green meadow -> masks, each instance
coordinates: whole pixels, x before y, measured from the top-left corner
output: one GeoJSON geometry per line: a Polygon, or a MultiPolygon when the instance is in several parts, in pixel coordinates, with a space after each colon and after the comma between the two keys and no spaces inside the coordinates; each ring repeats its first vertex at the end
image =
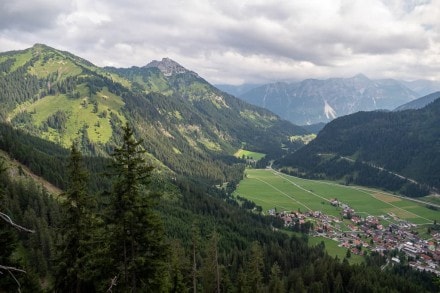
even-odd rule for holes
{"type": "MultiPolygon", "coordinates": [[[[348,248],[340,247],[338,246],[338,242],[335,241],[324,237],[309,237],[308,240],[309,245],[312,246],[318,245],[319,243],[324,242],[325,248],[328,254],[335,257],[337,256],[340,260],[344,259],[346,257],[347,249],[348,248]]],[[[351,257],[347,260],[352,264],[359,264],[363,262],[363,256],[352,254],[351,253],[351,257]]]]}
{"type": "Polygon", "coordinates": [[[435,220],[440,220],[440,211],[429,209],[423,204],[397,197],[383,191],[356,186],[347,186],[336,183],[325,181],[311,180],[303,179],[283,174],[271,169],[247,169],[245,172],[245,179],[241,181],[235,193],[236,194],[253,201],[258,205],[262,206],[264,212],[275,207],[279,211],[290,210],[299,210],[303,212],[308,210],[319,211],[329,215],[340,216],[340,209],[331,205],[330,200],[335,198],[353,208],[355,212],[365,216],[371,215],[376,216],[385,215],[388,219],[382,222],[386,225],[401,219],[406,220],[415,224],[427,224],[431,223],[435,220]]]}
{"type": "Polygon", "coordinates": [[[82,84],[78,88],[81,98],[71,98],[63,94],[51,96],[47,96],[32,103],[27,103],[20,106],[12,113],[11,119],[20,112],[25,111],[32,114],[32,121],[35,126],[40,127],[47,119],[58,111],[62,111],[66,113],[67,117],[66,126],[64,131],[60,131],[50,128],[46,131],[42,131],[42,136],[49,140],[58,142],[65,146],[69,146],[73,140],[77,138],[84,127],[86,127],[88,136],[91,141],[97,143],[104,143],[108,142],[112,134],[112,129],[110,121],[110,117],[112,113],[118,117],[121,122],[125,123],[126,120],[120,111],[124,104],[121,98],[111,93],[105,88],[91,98],[87,96],[88,91],[82,84]]]}
{"type": "MultiPolygon", "coordinates": [[[[418,225],[417,229],[421,234],[426,236],[426,225],[431,223],[435,220],[440,221],[440,212],[429,209],[423,204],[412,201],[375,189],[356,186],[345,186],[334,182],[303,179],[283,174],[271,169],[246,169],[245,177],[238,186],[235,195],[239,195],[253,201],[258,205],[262,206],[264,212],[275,207],[277,211],[286,211],[299,210],[303,212],[310,210],[322,212],[329,215],[340,216],[340,209],[331,205],[329,201],[335,198],[353,208],[357,214],[365,217],[369,215],[379,216],[386,215],[386,220],[381,219],[381,223],[385,226],[403,219],[418,225]]],[[[323,241],[328,253],[341,259],[345,257],[347,249],[339,246],[337,242],[324,237],[309,237],[309,245],[316,245],[323,241]]],[[[357,255],[352,254],[349,263],[361,263],[363,258],[357,255]]],[[[344,231],[349,230],[346,220],[334,226],[344,231]]]]}
{"type": "Polygon", "coordinates": [[[238,158],[242,158],[244,155],[246,158],[250,158],[255,160],[259,160],[265,157],[265,154],[256,152],[254,152],[242,149],[240,149],[233,155],[238,158]]]}

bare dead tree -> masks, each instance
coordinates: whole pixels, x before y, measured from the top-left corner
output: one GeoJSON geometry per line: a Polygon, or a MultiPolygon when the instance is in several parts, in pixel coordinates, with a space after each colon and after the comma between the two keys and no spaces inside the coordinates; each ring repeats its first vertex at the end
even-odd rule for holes
{"type": "Polygon", "coordinates": [[[112,288],[117,285],[117,280],[118,276],[114,276],[110,281],[110,285],[106,292],[110,292],[110,293],[112,292],[112,288]]]}
{"type": "MultiPolygon", "coordinates": [[[[17,278],[15,277],[14,272],[26,273],[26,271],[25,270],[14,267],[9,266],[5,266],[0,264],[0,274],[3,274],[2,270],[3,271],[7,271],[15,281],[17,284],[18,288],[18,292],[21,292],[21,285],[17,278]]],[[[35,231],[30,229],[28,229],[13,222],[11,218],[6,214],[2,212],[0,212],[0,218],[9,224],[13,227],[20,231],[23,231],[31,233],[35,233],[35,231]]]]}
{"type": "Polygon", "coordinates": [[[15,228],[19,230],[31,233],[35,233],[35,231],[33,230],[28,229],[13,222],[12,220],[7,214],[0,212],[0,218],[2,219],[15,228]]]}
{"type": "MultiPolygon", "coordinates": [[[[2,265],[0,263],[0,274],[3,274],[4,271],[8,272],[15,281],[17,284],[18,288],[18,292],[22,293],[21,292],[21,285],[17,278],[15,277],[14,272],[25,273],[27,272],[25,270],[14,267],[2,265]]],[[[0,218],[13,227],[20,231],[22,231],[30,233],[35,233],[35,231],[24,227],[15,223],[8,215],[0,211],[0,218]]],[[[0,174],[1,174],[7,170],[7,168],[4,161],[2,157],[0,157],[0,174]]]]}

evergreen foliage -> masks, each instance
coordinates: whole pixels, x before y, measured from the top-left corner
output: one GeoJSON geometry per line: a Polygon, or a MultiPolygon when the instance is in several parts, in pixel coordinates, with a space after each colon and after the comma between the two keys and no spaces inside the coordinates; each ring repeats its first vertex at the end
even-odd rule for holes
{"type": "MultiPolygon", "coordinates": [[[[249,213],[237,206],[228,204],[221,190],[211,189],[208,194],[206,190],[182,183],[180,197],[160,200],[158,207],[172,250],[161,250],[169,253],[167,258],[161,259],[164,265],[159,266],[157,276],[162,289],[166,291],[179,292],[205,292],[213,286],[205,281],[216,279],[212,273],[219,268],[220,292],[249,292],[254,283],[260,284],[258,290],[273,290],[281,292],[303,292],[320,290],[324,292],[365,290],[372,291],[376,290],[406,292],[437,292],[434,275],[413,271],[406,268],[381,271],[380,266],[384,263],[367,259],[366,265],[351,266],[347,263],[327,256],[322,245],[309,247],[305,238],[289,237],[285,234],[271,231],[270,226],[275,224],[272,219],[249,213]],[[217,240],[210,236],[215,227],[219,236],[217,240]],[[215,256],[216,246],[218,254],[217,263],[215,256]]],[[[38,275],[46,280],[55,274],[58,263],[48,252],[54,249],[54,227],[59,227],[65,214],[60,212],[55,201],[37,189],[31,192],[32,186],[26,187],[5,177],[2,181],[6,210],[16,216],[17,221],[36,230],[36,236],[22,235],[16,238],[29,254],[22,256],[29,261],[29,266],[22,266],[28,272],[22,281],[22,288],[32,288],[31,292],[38,292],[37,282],[26,281],[25,277],[38,275]]],[[[86,263],[81,269],[91,280],[90,286],[87,292],[104,291],[111,287],[111,280],[115,280],[112,288],[113,292],[126,290],[126,286],[132,286],[129,277],[128,284],[124,284],[123,263],[120,250],[113,245],[113,227],[123,222],[109,219],[102,227],[95,228],[91,227],[97,245],[90,245],[89,259],[91,264],[86,263]],[[119,261],[119,267],[114,264],[119,261]]],[[[106,196],[101,195],[103,203],[90,210],[97,217],[113,205],[105,204],[106,196]]],[[[0,279],[9,282],[10,287],[3,283],[1,288],[16,288],[11,279],[0,279]]],[[[140,282],[141,286],[156,284],[140,282]]],[[[141,267],[126,267],[145,271],[141,267]]],[[[146,274],[142,274],[142,280],[150,277],[146,274]]],[[[126,234],[127,243],[132,239],[126,234]]],[[[139,186],[143,192],[144,187],[139,186]]]]}
{"type": "Polygon", "coordinates": [[[62,52],[43,45],[36,45],[26,50],[0,54],[0,101],[5,107],[0,110],[0,122],[11,122],[13,127],[66,146],[70,145],[71,141],[79,141],[79,149],[87,156],[106,156],[121,140],[120,126],[128,120],[137,136],[146,138],[141,145],[152,156],[149,163],[161,168],[169,169],[191,180],[204,181],[207,185],[223,183],[232,180],[238,181],[245,165],[231,156],[244,142],[248,149],[276,155],[282,155],[281,144],[288,148],[298,148],[287,139],[292,135],[305,133],[303,129],[281,120],[269,111],[248,104],[220,91],[192,72],[166,76],[157,68],[149,67],[120,69],[112,68],[99,68],[67,52],[62,52]],[[82,106],[78,116],[78,104],[82,106]]]}
{"type": "Polygon", "coordinates": [[[61,196],[65,197],[61,203],[61,211],[64,216],[59,229],[60,239],[60,244],[58,244],[58,254],[56,258],[55,287],[55,292],[83,292],[89,288],[87,281],[89,277],[85,268],[90,251],[91,225],[92,227],[91,215],[92,207],[90,195],[88,194],[87,185],[88,176],[83,165],[82,156],[75,144],[72,144],[68,168],[69,178],[69,184],[66,192],[61,196]]]}
{"type": "Polygon", "coordinates": [[[165,273],[165,260],[167,249],[164,240],[164,231],[159,217],[153,209],[157,199],[158,195],[145,188],[153,168],[146,165],[143,157],[144,151],[139,149],[141,142],[135,140],[132,129],[127,124],[123,129],[123,139],[121,147],[117,148],[112,155],[114,160],[112,166],[112,173],[114,180],[107,222],[110,235],[110,251],[114,273],[118,276],[118,288],[123,292],[159,291],[164,286],[161,282],[165,273]]]}
{"type": "Polygon", "coordinates": [[[278,166],[296,169],[296,175],[318,178],[322,177],[345,180],[347,184],[352,183],[385,188],[389,190],[401,192],[406,195],[414,197],[426,195],[432,188],[439,189],[440,185],[439,151],[440,137],[440,99],[420,110],[409,110],[397,112],[361,112],[336,119],[325,126],[316,139],[303,148],[276,162],[278,166]],[[390,173],[393,172],[417,181],[418,184],[390,173]]]}

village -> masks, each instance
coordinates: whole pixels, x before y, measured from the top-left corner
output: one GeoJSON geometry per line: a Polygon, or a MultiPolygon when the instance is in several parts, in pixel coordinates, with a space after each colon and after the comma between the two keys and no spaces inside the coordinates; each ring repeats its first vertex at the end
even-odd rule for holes
{"type": "Polygon", "coordinates": [[[378,216],[364,215],[366,213],[358,213],[348,205],[335,199],[330,200],[330,204],[340,209],[340,217],[327,215],[319,211],[289,211],[277,212],[274,208],[268,211],[269,215],[275,216],[283,220],[285,227],[298,231],[305,232],[314,237],[324,237],[338,242],[340,247],[348,248],[347,254],[363,255],[374,251],[388,256],[388,263],[384,266],[405,263],[417,270],[432,272],[440,276],[440,230],[429,230],[429,237],[421,237],[416,229],[417,225],[401,219],[392,213],[378,216]],[[305,225],[306,229],[301,229],[305,225]]]}

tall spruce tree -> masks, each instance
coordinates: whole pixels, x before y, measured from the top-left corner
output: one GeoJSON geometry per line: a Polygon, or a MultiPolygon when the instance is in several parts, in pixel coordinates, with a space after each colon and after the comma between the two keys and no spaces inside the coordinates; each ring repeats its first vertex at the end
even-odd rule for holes
{"type": "Polygon", "coordinates": [[[277,262],[276,262],[272,265],[271,269],[269,287],[269,292],[276,293],[281,293],[285,292],[285,290],[282,278],[282,274],[281,269],[277,262]]]}
{"type": "Polygon", "coordinates": [[[251,292],[262,292],[263,282],[264,257],[262,248],[258,241],[254,241],[251,245],[249,258],[246,265],[246,276],[247,286],[251,292]]]}
{"type": "Polygon", "coordinates": [[[67,190],[63,195],[64,199],[61,203],[61,207],[64,215],[59,231],[60,237],[60,242],[57,247],[55,282],[55,292],[82,292],[91,290],[88,284],[87,277],[83,272],[89,251],[88,245],[91,231],[91,201],[87,189],[88,175],[83,164],[82,156],[76,145],[72,144],[68,167],[69,181],[67,190]]]}
{"type": "Polygon", "coordinates": [[[203,260],[203,264],[201,269],[202,273],[203,281],[203,292],[215,292],[220,293],[220,288],[221,280],[219,259],[218,252],[218,247],[219,237],[218,233],[214,230],[210,237],[205,253],[205,257],[203,260]]]}
{"type": "Polygon", "coordinates": [[[145,151],[140,148],[141,141],[136,141],[133,131],[127,123],[123,130],[123,137],[122,146],[115,149],[113,155],[112,174],[114,178],[111,198],[109,220],[111,257],[113,258],[115,274],[118,278],[116,288],[122,292],[137,292],[160,291],[162,286],[165,272],[166,246],[164,240],[164,231],[160,217],[154,210],[159,195],[148,190],[148,180],[154,167],[146,165],[144,157],[145,151]]]}

